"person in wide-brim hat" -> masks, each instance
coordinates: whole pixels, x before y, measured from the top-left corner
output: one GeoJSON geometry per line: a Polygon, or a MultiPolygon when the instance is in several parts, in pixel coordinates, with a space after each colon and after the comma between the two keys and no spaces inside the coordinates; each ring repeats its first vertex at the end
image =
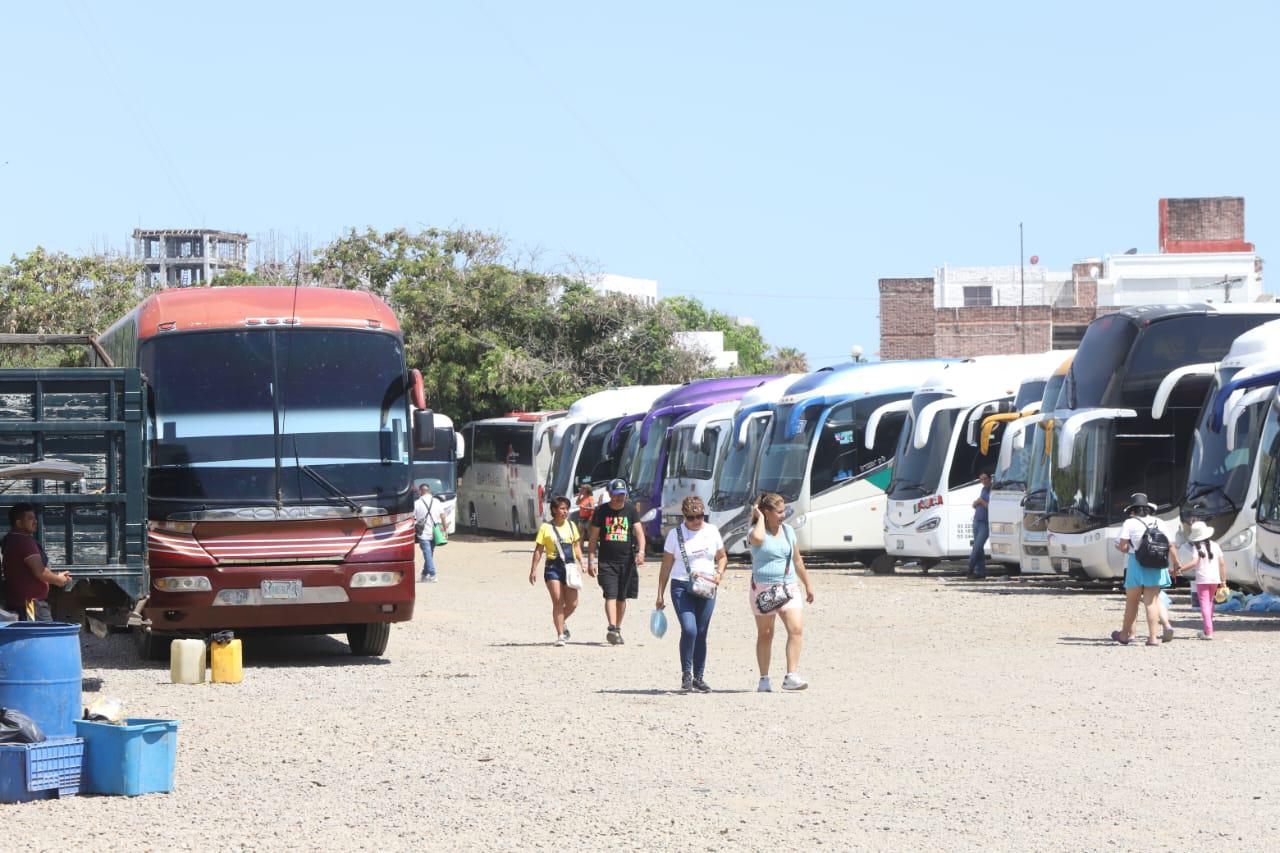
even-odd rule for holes
{"type": "Polygon", "coordinates": [[[1138,562],[1136,553],[1143,539],[1151,530],[1158,529],[1158,523],[1149,523],[1147,518],[1155,509],[1145,493],[1134,493],[1125,509],[1127,517],[1121,529],[1121,535],[1115,542],[1115,548],[1125,555],[1126,564],[1124,585],[1126,600],[1121,630],[1111,632],[1111,639],[1126,646],[1132,639],[1139,606],[1144,605],[1148,627],[1148,646],[1157,646],[1172,639],[1174,634],[1169,614],[1158,598],[1162,589],[1171,585],[1170,568],[1177,569],[1171,553],[1169,567],[1149,568],[1138,562]]]}
{"type": "Polygon", "coordinates": [[[1145,493],[1135,493],[1131,495],[1130,502],[1124,509],[1124,513],[1128,515],[1132,514],[1135,509],[1145,510],[1146,513],[1152,513],[1156,508],[1149,502],[1148,497],[1145,493]]]}
{"type": "Polygon", "coordinates": [[[1214,631],[1213,620],[1214,604],[1223,602],[1227,596],[1225,557],[1220,545],[1213,541],[1214,529],[1203,520],[1197,519],[1190,524],[1185,543],[1176,554],[1176,574],[1191,573],[1192,597],[1199,605],[1203,626],[1198,635],[1204,639],[1211,639],[1214,631]]]}

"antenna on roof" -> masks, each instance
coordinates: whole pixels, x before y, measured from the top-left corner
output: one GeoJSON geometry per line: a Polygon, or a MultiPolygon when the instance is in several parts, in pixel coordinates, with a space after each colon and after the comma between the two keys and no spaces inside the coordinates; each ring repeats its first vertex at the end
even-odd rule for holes
{"type": "Polygon", "coordinates": [[[1244,284],[1245,280],[1243,276],[1230,277],[1224,275],[1222,279],[1206,283],[1193,285],[1193,289],[1223,287],[1224,303],[1231,303],[1231,291],[1234,286],[1244,284]]]}

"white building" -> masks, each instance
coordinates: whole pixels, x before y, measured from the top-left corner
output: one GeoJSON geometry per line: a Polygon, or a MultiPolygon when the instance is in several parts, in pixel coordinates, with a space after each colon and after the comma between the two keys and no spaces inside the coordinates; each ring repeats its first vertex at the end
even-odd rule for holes
{"type": "Polygon", "coordinates": [[[1098,306],[1126,306],[1142,304],[1205,302],[1254,302],[1263,297],[1260,259],[1254,252],[1211,252],[1207,253],[1156,253],[1111,255],[1104,260],[1098,281],[1097,302],[1098,306]]]}
{"type": "Polygon", "coordinates": [[[724,333],[719,331],[687,331],[675,333],[674,338],[677,345],[691,352],[702,354],[711,359],[712,365],[715,369],[724,370],[736,367],[738,363],[738,354],[737,350],[729,351],[724,349],[724,333]]]}
{"type": "Polygon", "coordinates": [[[598,276],[590,285],[599,292],[616,292],[632,297],[649,306],[655,306],[658,300],[658,282],[654,280],[644,279],[605,273],[598,276]]]}
{"type": "Polygon", "coordinates": [[[1037,265],[1015,266],[952,266],[945,264],[934,269],[934,308],[957,308],[990,306],[1053,305],[1070,290],[1068,286],[1072,280],[1072,272],[1054,272],[1037,265]]]}

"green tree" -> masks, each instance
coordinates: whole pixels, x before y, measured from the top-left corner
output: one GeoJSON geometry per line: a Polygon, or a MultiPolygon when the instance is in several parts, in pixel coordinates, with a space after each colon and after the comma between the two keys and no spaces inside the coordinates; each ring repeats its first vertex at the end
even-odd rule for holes
{"type": "MultiPolygon", "coordinates": [[[[100,333],[156,288],[143,283],[142,266],[126,258],[94,256],[78,257],[37,248],[24,256],[12,256],[10,262],[0,267],[0,329],[7,333],[43,334],[100,333]]],[[[0,365],[49,366],[83,364],[87,356],[83,348],[3,347],[0,351],[0,365]]]]}
{"type": "Polygon", "coordinates": [[[767,371],[780,374],[795,373],[808,373],[809,369],[806,355],[795,348],[787,347],[781,347],[774,351],[769,360],[767,371]]]}
{"type": "Polygon", "coordinates": [[[735,372],[744,375],[766,372],[769,368],[769,348],[758,328],[748,325],[740,325],[735,318],[705,306],[698,300],[692,297],[679,296],[662,299],[660,305],[675,316],[680,331],[721,331],[724,335],[724,349],[738,352],[738,366],[735,372]]]}

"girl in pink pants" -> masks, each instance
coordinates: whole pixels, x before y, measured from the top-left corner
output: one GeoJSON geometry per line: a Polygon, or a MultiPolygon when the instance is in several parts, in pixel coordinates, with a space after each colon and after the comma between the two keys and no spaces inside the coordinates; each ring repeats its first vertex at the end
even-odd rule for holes
{"type": "Polygon", "coordinates": [[[1213,612],[1215,595],[1218,588],[1225,588],[1225,565],[1223,553],[1219,545],[1212,540],[1213,531],[1205,522],[1196,520],[1191,526],[1187,544],[1178,550],[1177,555],[1171,554],[1172,567],[1175,575],[1181,572],[1194,571],[1195,593],[1198,599],[1204,629],[1199,636],[1204,639],[1211,639],[1213,634],[1213,612]]]}

